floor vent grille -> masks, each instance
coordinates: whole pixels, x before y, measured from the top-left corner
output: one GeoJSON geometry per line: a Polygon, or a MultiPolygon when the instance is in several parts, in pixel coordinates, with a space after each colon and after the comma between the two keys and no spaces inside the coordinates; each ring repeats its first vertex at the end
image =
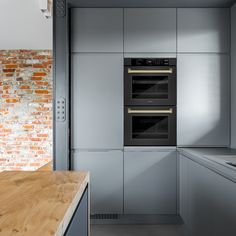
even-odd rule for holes
{"type": "Polygon", "coordinates": [[[118,218],[118,214],[95,214],[93,215],[92,216],[91,214],[90,219],[101,220],[117,220],[118,218]]]}

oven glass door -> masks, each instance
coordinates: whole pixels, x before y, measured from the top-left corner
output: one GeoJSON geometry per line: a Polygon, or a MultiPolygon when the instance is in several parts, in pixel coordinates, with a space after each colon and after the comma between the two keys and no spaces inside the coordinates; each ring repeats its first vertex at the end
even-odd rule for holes
{"type": "Polygon", "coordinates": [[[158,100],[164,99],[168,99],[168,93],[169,81],[168,76],[147,75],[135,75],[131,77],[132,83],[132,89],[131,93],[132,99],[148,99],[146,100],[155,99],[160,99],[158,100]]]}
{"type": "Polygon", "coordinates": [[[137,146],[144,146],[151,145],[149,146],[164,145],[169,146],[176,145],[176,120],[175,109],[174,107],[144,108],[137,107],[133,108],[128,107],[130,108],[126,108],[125,131],[125,145],[130,146],[128,145],[137,146]]]}
{"type": "Polygon", "coordinates": [[[156,67],[151,69],[146,67],[141,69],[138,67],[126,67],[125,72],[125,101],[126,105],[176,105],[176,81],[175,68],[156,67]]]}

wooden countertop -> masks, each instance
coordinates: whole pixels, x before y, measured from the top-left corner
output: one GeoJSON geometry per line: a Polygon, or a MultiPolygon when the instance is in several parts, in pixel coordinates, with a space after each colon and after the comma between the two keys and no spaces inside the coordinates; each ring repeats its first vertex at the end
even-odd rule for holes
{"type": "Polygon", "coordinates": [[[67,228],[78,203],[89,181],[89,177],[88,172],[71,172],[67,171],[63,172],[42,172],[4,172],[0,173],[0,235],[11,236],[17,235],[18,236],[62,236],[67,228]]]}
{"type": "Polygon", "coordinates": [[[37,171],[52,171],[53,169],[53,167],[52,162],[50,162],[48,163],[36,170],[37,171]]]}

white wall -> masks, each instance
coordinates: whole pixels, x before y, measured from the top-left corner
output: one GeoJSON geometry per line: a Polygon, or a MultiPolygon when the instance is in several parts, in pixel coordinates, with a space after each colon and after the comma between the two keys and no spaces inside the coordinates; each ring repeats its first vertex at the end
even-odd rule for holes
{"type": "Polygon", "coordinates": [[[39,8],[38,0],[0,0],[0,50],[5,49],[52,49],[52,20],[45,19],[39,8]]]}
{"type": "Polygon", "coordinates": [[[231,146],[232,148],[236,148],[236,4],[234,4],[234,5],[231,9],[231,146]]]}

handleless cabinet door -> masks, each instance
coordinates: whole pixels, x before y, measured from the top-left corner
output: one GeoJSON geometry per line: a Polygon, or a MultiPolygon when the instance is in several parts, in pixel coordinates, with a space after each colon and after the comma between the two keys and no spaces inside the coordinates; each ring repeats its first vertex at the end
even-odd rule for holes
{"type": "Polygon", "coordinates": [[[236,183],[229,180],[201,165],[193,161],[189,161],[189,186],[188,190],[189,200],[189,223],[188,221],[190,231],[192,236],[210,236],[208,235],[220,236],[225,235],[230,236],[234,236],[236,231],[235,219],[236,217],[236,203],[235,199],[236,195],[236,183]]]}
{"type": "Polygon", "coordinates": [[[123,54],[95,54],[91,53],[89,54],[73,54],[72,59],[72,96],[73,100],[72,109],[72,148],[93,149],[123,149],[123,54]]]}
{"type": "Polygon", "coordinates": [[[226,8],[221,9],[219,8],[201,8],[197,9],[187,8],[182,9],[178,9],[177,16],[178,14],[178,52],[229,52],[230,48],[230,10],[226,8]]]}
{"type": "Polygon", "coordinates": [[[165,8],[132,8],[128,9],[125,9],[124,16],[124,48],[125,52],[176,52],[176,9],[172,8],[165,9],[165,8]]]}
{"type": "Polygon", "coordinates": [[[176,199],[177,177],[176,151],[125,151],[124,154],[124,210],[125,214],[176,214],[176,199]]]}
{"type": "Polygon", "coordinates": [[[177,92],[178,96],[177,101],[178,112],[177,119],[177,144],[180,146],[229,146],[229,143],[230,104],[230,63],[229,56],[216,54],[196,54],[192,55],[188,54],[182,54],[178,56],[178,84],[177,92]]]}
{"type": "Polygon", "coordinates": [[[179,196],[179,213],[182,218],[184,222],[188,227],[189,223],[189,211],[188,213],[189,207],[189,200],[188,196],[189,188],[189,163],[189,159],[184,157],[183,156],[179,154],[179,196]]]}
{"type": "Polygon", "coordinates": [[[85,170],[90,172],[90,184],[91,212],[92,214],[105,213],[122,213],[123,209],[123,152],[121,151],[94,152],[89,151],[76,151],[73,155],[73,169],[77,171],[81,171],[85,170]]]}
{"type": "Polygon", "coordinates": [[[72,11],[72,20],[71,18],[72,26],[71,36],[72,42],[72,52],[123,52],[123,9],[105,8],[73,8],[72,11]]]}

